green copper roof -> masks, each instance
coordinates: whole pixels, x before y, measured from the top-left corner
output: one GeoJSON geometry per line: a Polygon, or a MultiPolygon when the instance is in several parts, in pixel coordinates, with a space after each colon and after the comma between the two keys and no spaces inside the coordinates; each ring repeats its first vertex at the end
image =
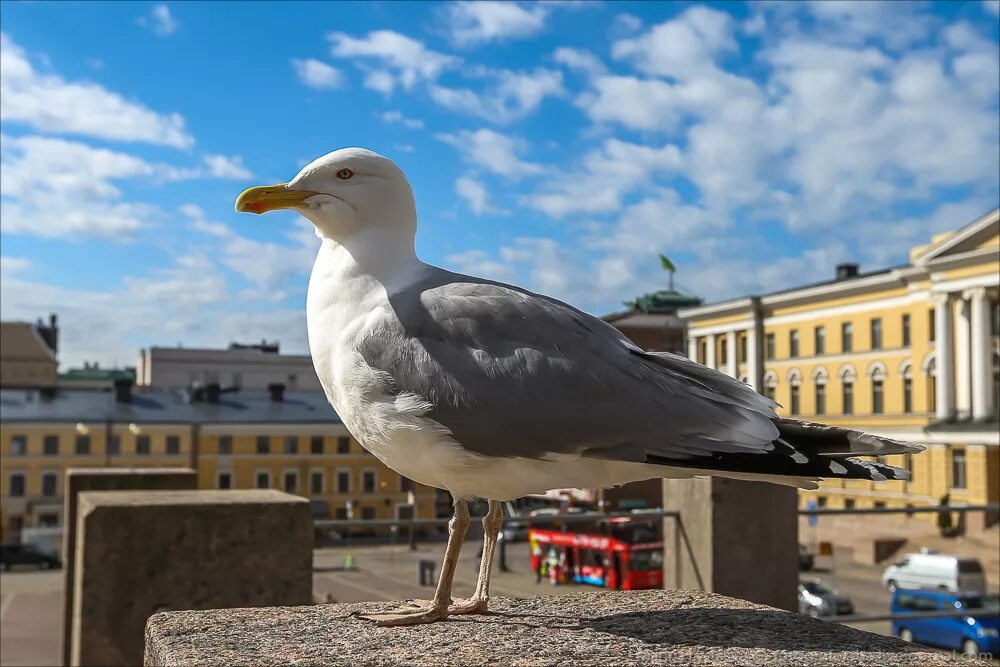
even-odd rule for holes
{"type": "Polygon", "coordinates": [[[105,380],[112,381],[118,379],[126,379],[134,381],[135,377],[134,370],[109,369],[91,368],[75,368],[59,374],[59,378],[65,380],[87,380],[91,381],[100,380],[105,380]]]}
{"type": "Polygon", "coordinates": [[[701,305],[702,299],[696,296],[681,293],[675,290],[659,290],[637,297],[634,301],[625,302],[626,305],[648,314],[673,314],[680,308],[701,305]]]}

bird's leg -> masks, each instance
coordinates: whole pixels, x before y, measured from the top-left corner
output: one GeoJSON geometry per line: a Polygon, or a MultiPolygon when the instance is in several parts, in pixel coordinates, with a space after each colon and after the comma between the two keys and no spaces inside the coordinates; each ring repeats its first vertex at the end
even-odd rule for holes
{"type": "Polygon", "coordinates": [[[487,611],[489,596],[489,587],[493,560],[503,519],[502,507],[498,501],[490,500],[488,513],[483,517],[484,538],[483,554],[476,589],[471,598],[454,601],[449,608],[449,614],[483,613],[487,611]]]}
{"type": "Polygon", "coordinates": [[[449,612],[449,606],[453,581],[457,568],[460,552],[470,520],[468,506],[466,500],[456,500],[454,514],[449,524],[449,535],[439,580],[432,600],[427,603],[406,606],[389,613],[378,613],[362,615],[361,618],[374,621],[377,625],[384,626],[412,625],[432,622],[446,618],[449,612]]]}

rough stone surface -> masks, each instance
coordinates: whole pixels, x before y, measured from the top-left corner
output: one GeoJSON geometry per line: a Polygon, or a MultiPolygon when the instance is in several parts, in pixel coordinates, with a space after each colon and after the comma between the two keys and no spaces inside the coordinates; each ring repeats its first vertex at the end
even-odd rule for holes
{"type": "Polygon", "coordinates": [[[274,490],[210,491],[84,492],[79,496],[76,588],[74,599],[71,665],[140,665],[143,654],[143,628],[151,613],[173,609],[207,609],[310,604],[312,583],[312,529],[307,500],[274,490]]]}
{"type": "Polygon", "coordinates": [[[689,479],[663,479],[663,508],[679,512],[679,518],[664,517],[664,587],[670,589],[693,589],[710,591],[791,611],[798,610],[798,548],[797,495],[793,487],[716,477],[689,479]]]}
{"type": "Polygon", "coordinates": [[[524,599],[498,598],[491,600],[491,613],[480,616],[456,616],[439,623],[409,627],[377,627],[354,614],[391,610],[397,603],[379,602],[257,609],[237,609],[159,613],[147,622],[145,665],[193,667],[315,665],[480,665],[484,664],[613,666],[618,665],[948,665],[948,658],[891,638],[703,591],[649,591],[584,593],[524,599]]]}
{"type": "Polygon", "coordinates": [[[140,490],[195,490],[197,486],[197,476],[195,470],[188,468],[70,468],[65,471],[62,556],[64,573],[63,640],[63,665],[70,665],[72,641],[71,634],[72,625],[73,595],[75,588],[76,515],[79,493],[83,491],[140,490]]]}

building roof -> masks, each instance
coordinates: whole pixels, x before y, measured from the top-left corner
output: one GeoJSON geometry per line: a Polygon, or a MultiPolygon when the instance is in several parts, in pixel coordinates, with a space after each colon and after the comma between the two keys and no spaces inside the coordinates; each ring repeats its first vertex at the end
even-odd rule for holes
{"type": "Polygon", "coordinates": [[[112,382],[115,380],[127,380],[134,381],[135,377],[135,369],[104,369],[92,367],[70,369],[59,374],[59,379],[69,381],[103,381],[112,382]]]}
{"type": "Polygon", "coordinates": [[[0,322],[0,358],[7,360],[30,361],[56,361],[55,353],[38,333],[35,325],[26,322],[7,321],[9,322],[0,322]]]}
{"type": "Polygon", "coordinates": [[[60,389],[54,393],[43,390],[0,389],[0,421],[8,423],[69,422],[95,423],[107,421],[133,423],[235,424],[242,423],[342,423],[322,392],[285,392],[282,401],[272,401],[268,391],[241,390],[221,392],[218,404],[197,399],[195,394],[186,390],[133,390],[130,403],[117,402],[114,391],[75,389],[60,389]]]}

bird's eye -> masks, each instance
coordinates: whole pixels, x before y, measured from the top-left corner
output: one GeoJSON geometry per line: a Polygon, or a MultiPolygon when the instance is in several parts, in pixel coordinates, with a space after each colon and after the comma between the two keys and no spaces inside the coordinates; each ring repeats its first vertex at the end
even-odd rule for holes
{"type": "Polygon", "coordinates": [[[354,176],[354,172],[347,168],[343,168],[336,173],[337,177],[342,180],[348,180],[354,176]]]}

